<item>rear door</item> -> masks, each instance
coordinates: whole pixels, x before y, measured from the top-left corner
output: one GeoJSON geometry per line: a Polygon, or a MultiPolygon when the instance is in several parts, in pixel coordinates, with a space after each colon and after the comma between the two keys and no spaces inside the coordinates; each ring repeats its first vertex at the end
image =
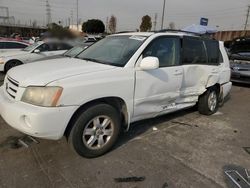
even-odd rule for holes
{"type": "Polygon", "coordinates": [[[149,45],[144,51],[139,61],[148,56],[157,57],[159,60],[160,66],[158,69],[145,71],[139,70],[136,71],[136,79],[134,107],[134,116],[133,120],[137,120],[158,115],[158,114],[165,113],[174,109],[176,100],[179,96],[181,86],[183,77],[183,70],[181,65],[180,67],[180,55],[181,45],[179,37],[159,37],[152,41],[149,45]]]}
{"type": "Polygon", "coordinates": [[[219,79],[220,70],[219,65],[219,45],[218,41],[207,39],[202,39],[199,37],[183,37],[183,49],[182,62],[184,70],[184,76],[183,83],[181,89],[181,97],[185,99],[190,102],[198,100],[198,96],[204,92],[206,88],[217,83],[219,79]]]}

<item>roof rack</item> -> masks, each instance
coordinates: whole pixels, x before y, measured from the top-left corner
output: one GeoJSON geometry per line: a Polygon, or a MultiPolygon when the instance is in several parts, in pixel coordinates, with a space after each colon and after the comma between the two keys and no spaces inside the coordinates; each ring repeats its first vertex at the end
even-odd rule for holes
{"type": "Polygon", "coordinates": [[[199,36],[203,36],[206,34],[201,34],[193,32],[185,31],[181,30],[167,29],[162,29],[164,30],[155,31],[155,33],[171,32],[179,32],[191,34],[199,36]]]}

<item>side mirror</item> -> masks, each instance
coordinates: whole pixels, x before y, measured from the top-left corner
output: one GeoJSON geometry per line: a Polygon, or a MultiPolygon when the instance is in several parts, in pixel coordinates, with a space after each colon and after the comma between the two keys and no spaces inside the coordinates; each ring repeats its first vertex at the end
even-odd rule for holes
{"type": "Polygon", "coordinates": [[[155,57],[145,57],[147,58],[143,58],[141,62],[139,68],[140,66],[141,70],[146,70],[144,71],[148,70],[152,70],[160,68],[159,67],[159,59],[155,57]]]}
{"type": "Polygon", "coordinates": [[[35,49],[34,52],[35,53],[40,53],[40,50],[39,49],[35,49]]]}

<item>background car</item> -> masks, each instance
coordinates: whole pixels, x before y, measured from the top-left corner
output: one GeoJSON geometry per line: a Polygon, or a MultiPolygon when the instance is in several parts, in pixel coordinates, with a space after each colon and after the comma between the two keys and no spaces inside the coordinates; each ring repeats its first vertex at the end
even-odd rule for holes
{"type": "Polygon", "coordinates": [[[19,65],[32,62],[37,61],[46,57],[63,54],[64,53],[68,50],[72,48],[72,45],[69,44],[65,42],[57,41],[50,41],[44,42],[45,41],[40,41],[36,43],[27,47],[22,50],[11,52],[5,52],[0,54],[0,71],[6,72],[12,68],[19,65]]]}
{"type": "Polygon", "coordinates": [[[231,81],[239,83],[246,83],[250,84],[250,38],[239,38],[235,40],[234,40],[231,45],[229,51],[229,56],[231,65],[231,81]]]}
{"type": "Polygon", "coordinates": [[[7,51],[11,51],[23,49],[27,47],[28,45],[29,47],[29,43],[20,41],[10,40],[1,39],[0,42],[0,54],[1,56],[1,52],[7,51]]]}
{"type": "Polygon", "coordinates": [[[41,59],[40,59],[36,61],[41,61],[55,59],[67,57],[73,58],[80,54],[82,52],[87,48],[88,48],[89,45],[87,44],[81,44],[83,45],[78,45],[70,49],[63,54],[53,56],[45,57],[41,59]]]}

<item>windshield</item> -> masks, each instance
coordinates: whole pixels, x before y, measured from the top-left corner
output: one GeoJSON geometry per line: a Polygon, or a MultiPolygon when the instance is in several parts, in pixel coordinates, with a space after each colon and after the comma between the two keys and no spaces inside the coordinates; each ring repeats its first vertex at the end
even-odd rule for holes
{"type": "Polygon", "coordinates": [[[106,64],[123,67],[142,44],[145,41],[146,37],[140,36],[110,36],[94,44],[78,55],[77,58],[96,62],[106,64]]]}
{"type": "Polygon", "coordinates": [[[75,47],[74,47],[66,52],[65,51],[64,56],[69,57],[74,57],[81,53],[83,50],[86,50],[84,49],[88,47],[86,46],[77,46],[75,47]]]}
{"type": "Polygon", "coordinates": [[[41,43],[37,42],[23,49],[23,51],[31,51],[39,46],[41,43]]]}

